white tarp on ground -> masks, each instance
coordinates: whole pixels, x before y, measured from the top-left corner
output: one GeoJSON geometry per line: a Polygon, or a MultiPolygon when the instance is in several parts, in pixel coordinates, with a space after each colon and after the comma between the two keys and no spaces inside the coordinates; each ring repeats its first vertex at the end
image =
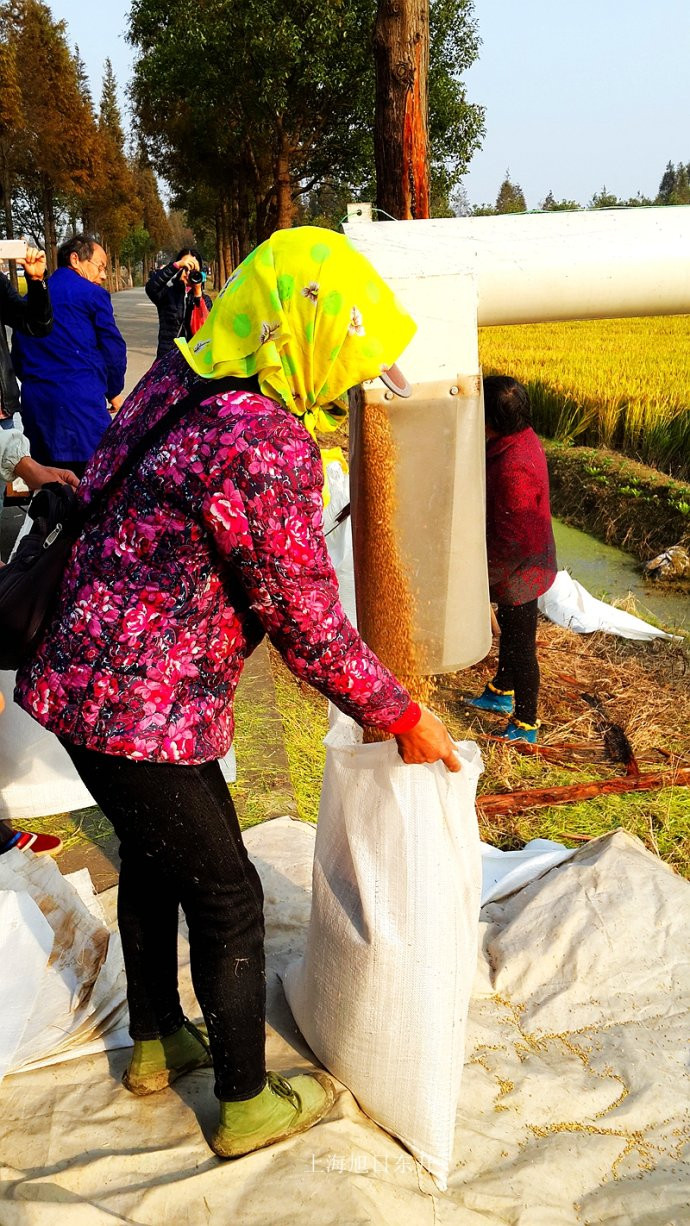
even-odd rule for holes
{"type": "MultiPolygon", "coordinates": [[[[227,1165],[216,1161],[203,1140],[217,1117],[210,1070],[195,1073],[159,1095],[139,1101],[119,1085],[128,1052],[113,1052],[6,1078],[0,1089],[1,1226],[168,1226],[344,1226],[451,1226],[684,1226],[688,1222],[687,1101],[689,898],[687,885],[632,838],[620,832],[595,841],[512,896],[483,908],[479,966],[468,1023],[466,1058],[449,1191],[440,1195],[402,1147],[369,1121],[344,1089],[328,1119],[301,1137],[227,1165]]],[[[307,930],[314,830],[282,817],[246,832],[246,843],[262,875],[266,899],[269,1009],[268,1048],[270,1066],[285,1070],[310,1066],[310,1056],[287,1009],[278,977],[302,950],[307,930]]],[[[181,971],[182,998],[194,1016],[187,963],[181,971]]],[[[113,908],[114,891],[101,898],[113,908]]]]}
{"type": "Polygon", "coordinates": [[[564,569],[557,573],[554,583],[538,600],[539,610],[552,622],[576,633],[592,633],[598,631],[638,641],[648,641],[658,638],[670,640],[679,637],[662,630],[627,612],[595,598],[564,569]]]}
{"type": "Polygon", "coordinates": [[[119,934],[110,932],[86,868],[64,877],[53,860],[12,849],[0,858],[0,1082],[6,1073],[67,1058],[73,1054],[128,1043],[124,969],[119,934]]]}

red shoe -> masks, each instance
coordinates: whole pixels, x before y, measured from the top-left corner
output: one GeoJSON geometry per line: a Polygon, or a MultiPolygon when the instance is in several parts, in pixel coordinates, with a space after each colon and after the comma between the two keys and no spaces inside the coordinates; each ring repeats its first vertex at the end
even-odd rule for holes
{"type": "Polygon", "coordinates": [[[55,835],[25,831],[15,831],[14,835],[0,848],[0,854],[16,847],[24,851],[31,851],[35,856],[57,855],[63,847],[63,843],[60,837],[55,835]]]}

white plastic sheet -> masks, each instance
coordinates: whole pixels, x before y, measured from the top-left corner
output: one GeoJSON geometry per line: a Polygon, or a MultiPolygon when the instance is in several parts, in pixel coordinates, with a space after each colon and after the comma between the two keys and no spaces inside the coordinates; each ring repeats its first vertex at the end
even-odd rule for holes
{"type": "Polygon", "coordinates": [[[368,1115],[399,1139],[444,1188],[448,1176],[464,1055],[464,1030],[475,967],[481,880],[479,841],[474,802],[482,758],[474,742],[459,743],[462,772],[450,774],[442,764],[409,767],[400,760],[395,743],[342,744],[342,723],[329,734],[315,849],[312,910],[305,957],[288,969],[283,983],[297,1024],[319,1059],[350,1089],[368,1115]]]}
{"type": "Polygon", "coordinates": [[[351,623],[357,626],[351,520],[349,512],[340,523],[336,523],[338,515],[348,506],[350,500],[349,477],[338,462],[330,462],[326,470],[330,496],[329,504],[324,510],[323,528],[331,560],[338,577],[341,603],[351,623]]]}
{"type": "Polygon", "coordinates": [[[670,639],[676,637],[623,610],[614,607],[594,597],[565,570],[560,570],[551,586],[538,600],[539,610],[553,622],[577,633],[591,633],[598,631],[640,641],[649,641],[657,638],[670,639]]]}
{"type": "MultiPolygon", "coordinates": [[[[687,1084],[689,975],[688,885],[629,836],[620,831],[579,849],[572,859],[482,912],[484,936],[467,1027],[466,1058],[448,1191],[443,1196],[400,1144],[370,1122],[344,1087],[330,1116],[309,1132],[233,1163],[215,1160],[205,1140],[217,1120],[212,1069],[194,1072],[151,1100],[132,1098],[120,1084],[129,1053],[114,1052],[7,1077],[0,1088],[1,1226],[111,1226],[115,1223],[187,1226],[292,1226],[372,1223],[385,1226],[688,1226],[687,1084]]],[[[268,1066],[283,1071],[310,1068],[315,1063],[293,1024],[277,976],[305,948],[315,830],[307,824],[281,817],[246,831],[247,847],[261,874],[267,907],[268,1066]]],[[[198,1018],[191,991],[186,940],[182,927],[180,984],[185,1012],[198,1018]]],[[[102,897],[110,912],[115,890],[102,897]]]]}
{"type": "Polygon", "coordinates": [[[0,858],[0,1078],[10,1072],[82,1053],[85,1043],[98,1048],[130,1041],[121,1032],[126,1023],[124,972],[119,936],[109,932],[86,870],[64,878],[51,858],[41,858],[13,849],[0,858]]]}
{"type": "Polygon", "coordinates": [[[544,874],[553,867],[571,858],[576,852],[552,840],[536,839],[531,841],[520,850],[506,852],[482,842],[480,846],[482,861],[482,888],[481,901],[482,905],[508,896],[544,874]]]}

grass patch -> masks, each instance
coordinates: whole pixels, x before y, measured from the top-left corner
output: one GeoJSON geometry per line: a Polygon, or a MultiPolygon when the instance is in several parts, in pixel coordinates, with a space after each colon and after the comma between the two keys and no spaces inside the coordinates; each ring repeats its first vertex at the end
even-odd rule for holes
{"type": "Polygon", "coordinates": [[[63,840],[63,850],[67,851],[80,846],[101,845],[113,837],[113,828],[98,807],[91,807],[82,810],[38,818],[33,818],[25,822],[12,822],[16,826],[26,826],[32,831],[56,835],[63,840]]]}
{"type": "MultiPolygon", "coordinates": [[[[542,683],[540,703],[542,745],[555,748],[564,743],[580,747],[557,763],[522,756],[487,740],[484,734],[499,731],[504,720],[480,715],[464,705],[463,695],[478,693],[494,672],[496,647],[485,661],[462,673],[434,678],[433,705],[457,739],[476,739],[486,764],[479,786],[480,794],[556,786],[615,776],[622,770],[607,760],[591,708],[578,697],[582,691],[599,695],[611,720],[624,726],[643,772],[666,769],[658,748],[690,758],[690,665],[685,647],[667,643],[634,643],[604,635],[578,636],[540,619],[538,637],[542,683]]],[[[270,653],[274,692],[241,685],[236,700],[238,780],[231,788],[243,829],[295,808],[300,820],[316,822],[325,758],[323,739],[328,729],[327,701],[314,690],[294,678],[273,649],[270,653]]],[[[480,821],[481,837],[504,850],[515,850],[536,837],[549,838],[573,847],[621,826],[641,839],[645,846],[681,873],[690,878],[690,788],[670,787],[649,792],[599,797],[581,803],[536,809],[506,818],[480,821]]],[[[112,828],[97,808],[30,822],[30,827],[60,834],[67,847],[109,839],[112,828]]]]}
{"type": "MultiPolygon", "coordinates": [[[[684,646],[667,642],[635,643],[602,634],[580,636],[539,619],[538,642],[542,680],[540,696],[540,743],[557,751],[563,762],[556,764],[537,758],[521,757],[515,751],[486,741],[484,734],[499,731],[504,721],[472,712],[464,705],[462,694],[478,693],[494,671],[496,646],[488,658],[465,673],[437,679],[436,704],[455,737],[478,739],[485,761],[485,772],[479,783],[480,795],[530,788],[546,788],[618,776],[624,769],[608,760],[592,709],[579,697],[582,691],[598,695],[610,720],[624,727],[643,773],[672,769],[659,751],[683,755],[689,765],[690,688],[687,681],[690,666],[684,646]],[[560,751],[561,745],[578,747],[560,751]]],[[[484,839],[506,850],[517,849],[535,837],[550,838],[572,847],[622,826],[683,875],[690,877],[690,788],[670,787],[653,791],[598,797],[575,804],[551,806],[480,823],[484,839]]]]}
{"type": "MultiPolygon", "coordinates": [[[[272,688],[244,678],[237,691],[235,703],[236,731],[234,741],[237,759],[237,780],[229,786],[241,828],[246,829],[273,817],[294,812],[295,804],[286,767],[280,718],[276,710],[272,688]]],[[[26,823],[31,830],[55,834],[62,838],[65,851],[78,847],[103,844],[113,837],[113,828],[98,807],[31,820],[26,823]]]]}
{"type": "Polygon", "coordinates": [[[248,828],[278,815],[294,812],[294,802],[286,773],[281,742],[282,730],[269,694],[241,684],[237,692],[235,704],[235,734],[234,743],[237,761],[237,780],[229,786],[242,829],[248,828]]]}
{"type": "Polygon", "coordinates": [[[300,820],[315,822],[317,818],[325,759],[324,737],[328,730],[328,703],[319,693],[295,678],[286,667],[276,652],[271,651],[271,660],[277,704],[282,722],[292,785],[297,804],[297,814],[300,820]]]}

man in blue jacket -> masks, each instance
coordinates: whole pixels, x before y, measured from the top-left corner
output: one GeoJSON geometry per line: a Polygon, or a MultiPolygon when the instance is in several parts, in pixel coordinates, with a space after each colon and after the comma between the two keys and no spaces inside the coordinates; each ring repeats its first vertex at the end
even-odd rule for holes
{"type": "Polygon", "coordinates": [[[71,470],[81,477],[111,419],[106,401],[114,412],[120,406],[126,368],[126,346],[115,322],[111,299],[102,284],[106,276],[107,258],[102,246],[79,233],[58,248],[58,267],[48,280],[55,324],[50,335],[42,339],[14,333],[12,351],[13,366],[21,382],[21,414],[33,458],[43,464],[71,470]]]}

